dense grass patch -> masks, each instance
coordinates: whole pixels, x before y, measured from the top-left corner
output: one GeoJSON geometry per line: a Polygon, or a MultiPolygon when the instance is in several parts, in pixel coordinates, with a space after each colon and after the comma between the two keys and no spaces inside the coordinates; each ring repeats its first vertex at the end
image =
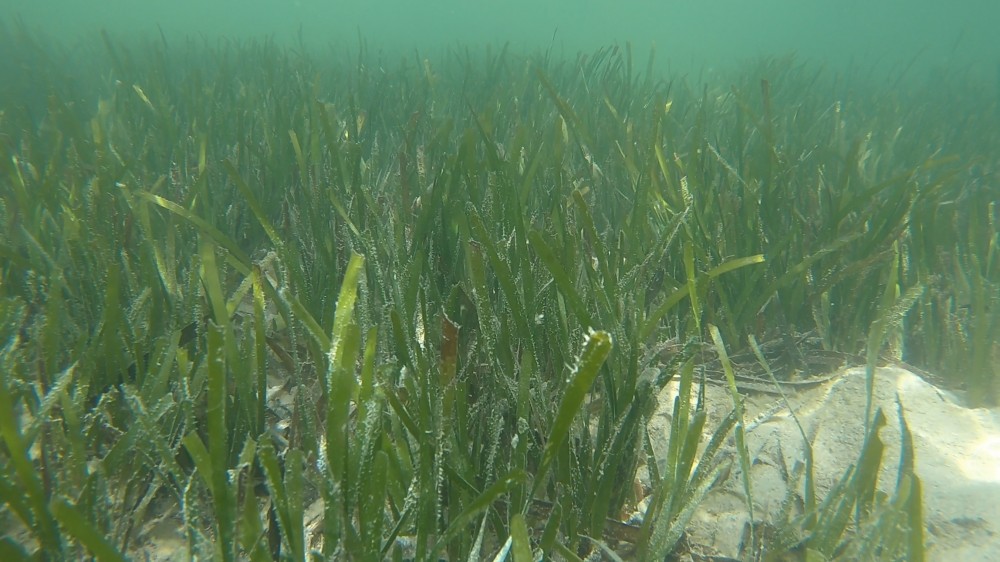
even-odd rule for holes
{"type": "MultiPolygon", "coordinates": [[[[578,557],[627,545],[645,559],[660,559],[677,548],[696,503],[735,461],[747,467],[739,396],[725,352],[772,341],[771,361],[805,372],[809,348],[904,361],[939,374],[982,405],[998,401],[993,359],[998,345],[997,128],[965,108],[997,109],[971,92],[948,87],[910,89],[835,76],[785,58],[759,61],[713,84],[637,70],[630,49],[610,49],[568,60],[487,50],[398,58],[374,52],[312,55],[266,42],[121,45],[108,35],[75,52],[48,44],[17,27],[0,32],[4,80],[0,80],[0,486],[3,559],[119,558],[134,552],[153,515],[175,516],[192,554],[223,560],[306,559],[312,551],[337,558],[460,559],[472,552],[578,557]],[[704,412],[678,399],[670,436],[650,436],[645,429],[659,389],[676,376],[685,399],[695,393],[706,341],[723,360],[733,393],[734,415],[719,428],[704,428],[704,412]],[[650,463],[650,439],[670,439],[670,458],[650,463]],[[741,452],[734,461],[721,450],[732,431],[741,452]],[[649,494],[640,524],[621,522],[649,494]],[[639,468],[650,471],[651,491],[634,486],[639,468]]],[[[814,497],[789,525],[797,540],[774,543],[792,555],[917,557],[920,552],[919,486],[909,458],[895,498],[874,497],[882,413],[872,413],[872,437],[854,473],[824,502],[814,497]]]]}

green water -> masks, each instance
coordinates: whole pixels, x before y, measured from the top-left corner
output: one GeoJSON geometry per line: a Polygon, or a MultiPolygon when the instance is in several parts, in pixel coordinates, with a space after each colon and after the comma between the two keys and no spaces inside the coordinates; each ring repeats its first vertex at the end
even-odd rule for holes
{"type": "Polygon", "coordinates": [[[749,56],[794,54],[833,65],[854,62],[906,65],[915,62],[919,68],[959,67],[992,76],[1000,56],[996,24],[1000,19],[1000,3],[987,0],[938,1],[922,0],[720,0],[710,1],[514,0],[510,1],[462,0],[407,1],[403,0],[222,0],[162,2],[58,0],[2,0],[0,12],[18,15],[31,25],[72,41],[104,28],[118,36],[157,34],[160,27],[170,35],[197,34],[232,37],[271,35],[281,41],[297,41],[300,37],[312,45],[356,44],[359,35],[375,46],[393,49],[430,49],[438,46],[510,42],[517,47],[589,50],[612,43],[631,42],[640,53],[655,44],[662,59],[680,67],[694,61],[701,65],[727,64],[749,56]]]}

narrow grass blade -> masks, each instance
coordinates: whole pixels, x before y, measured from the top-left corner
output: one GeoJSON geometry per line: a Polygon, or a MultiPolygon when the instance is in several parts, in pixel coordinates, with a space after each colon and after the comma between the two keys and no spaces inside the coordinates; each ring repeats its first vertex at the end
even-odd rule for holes
{"type": "Polygon", "coordinates": [[[559,262],[555,254],[538,230],[531,230],[528,234],[529,241],[532,247],[552,276],[560,291],[567,300],[571,308],[585,329],[590,329],[595,327],[588,311],[568,274],[559,262]]]}
{"type": "Polygon", "coordinates": [[[236,245],[234,241],[202,218],[173,202],[154,194],[140,191],[137,195],[169,211],[186,220],[219,245],[227,250],[236,260],[242,274],[249,275],[251,261],[248,255],[236,245]]]}
{"type": "MultiPolygon", "coordinates": [[[[355,302],[357,298],[357,288],[364,261],[361,255],[355,254],[351,259],[343,281],[338,299],[330,340],[331,346],[329,350],[330,364],[326,380],[328,407],[327,429],[328,459],[342,458],[346,448],[346,424],[350,402],[354,394],[355,382],[355,375],[352,368],[355,360],[353,354],[360,338],[353,320],[355,302]]],[[[334,474],[339,480],[344,476],[335,470],[334,474]]]]}
{"type": "MultiPolygon", "coordinates": [[[[0,374],[0,433],[8,452],[8,460],[12,465],[32,509],[32,521],[25,521],[31,523],[40,545],[45,549],[50,549],[54,552],[61,552],[61,538],[51,511],[47,503],[41,480],[28,454],[28,444],[24,442],[15,413],[12,399],[14,395],[11,391],[11,382],[9,378],[12,373],[8,371],[0,374]]],[[[10,353],[13,342],[3,349],[3,360],[10,353]]]]}
{"type": "Polygon", "coordinates": [[[697,276],[694,263],[693,244],[689,242],[688,244],[684,244],[683,253],[683,258],[688,291],[687,295],[690,301],[693,319],[698,333],[701,333],[701,311],[700,300],[698,296],[697,276]]]}
{"type": "Polygon", "coordinates": [[[288,251],[284,242],[278,234],[271,222],[265,213],[264,209],[253,193],[246,181],[242,178],[230,160],[226,159],[223,163],[225,169],[227,173],[247,202],[252,212],[279,254],[285,255],[288,251]]]}
{"type": "Polygon", "coordinates": [[[100,531],[93,526],[82,513],[78,511],[75,507],[64,500],[56,499],[51,504],[52,513],[66,531],[88,549],[99,562],[124,562],[128,559],[111,544],[100,531]]]}
{"type": "Polygon", "coordinates": [[[891,261],[887,277],[876,312],[876,318],[869,328],[867,341],[865,373],[866,377],[866,391],[867,395],[865,415],[866,434],[872,429],[869,424],[872,418],[872,412],[874,405],[874,380],[878,361],[885,339],[892,309],[899,295],[898,275],[898,260],[895,259],[891,261]]]}
{"type": "MultiPolygon", "coordinates": [[[[261,443],[258,453],[258,458],[264,473],[284,543],[287,547],[287,557],[292,560],[305,561],[305,547],[302,537],[304,537],[302,512],[299,506],[295,505],[295,497],[288,488],[288,484],[294,480],[297,485],[299,476],[295,476],[291,481],[287,477],[283,478],[283,470],[275,453],[273,445],[267,439],[261,443]]],[[[301,454],[293,455],[291,450],[288,454],[301,462],[301,454]]],[[[302,471],[301,467],[291,469],[302,471]]],[[[289,461],[285,460],[286,466],[289,461]]]]}
{"type": "Polygon", "coordinates": [[[533,562],[534,559],[532,555],[529,536],[526,522],[523,514],[518,513],[513,516],[511,523],[511,532],[510,536],[512,543],[513,558],[515,562],[533,562]]]}
{"type": "MultiPolygon", "coordinates": [[[[737,419],[737,424],[735,430],[736,447],[739,460],[746,504],[750,520],[754,520],[753,498],[750,477],[751,465],[745,437],[743,398],[736,385],[735,376],[724,342],[718,328],[714,325],[709,325],[709,330],[715,347],[724,371],[737,419]]],[[[754,533],[751,528],[751,538],[754,533]]]]}
{"type": "Polygon", "coordinates": [[[4,537],[0,539],[0,559],[12,562],[26,562],[33,560],[26,551],[23,546],[19,544],[11,537],[4,537]]]}
{"type": "Polygon", "coordinates": [[[326,440],[325,453],[328,465],[329,475],[323,491],[325,513],[324,546],[328,553],[339,544],[342,539],[350,535],[351,519],[345,516],[352,511],[348,492],[351,488],[348,480],[349,452],[351,448],[349,442],[349,427],[350,403],[355,393],[356,382],[354,368],[360,346],[360,329],[353,321],[358,286],[364,263],[364,257],[354,253],[347,267],[338,298],[330,339],[329,358],[330,362],[325,381],[327,405],[325,434],[326,440]]]}
{"type": "Polygon", "coordinates": [[[901,440],[900,457],[896,490],[897,496],[905,493],[904,510],[909,530],[908,536],[907,553],[907,560],[915,562],[921,562],[925,559],[924,544],[924,527],[922,487],[921,480],[915,473],[914,454],[915,454],[913,437],[904,414],[902,405],[897,396],[897,414],[899,419],[901,440]]]}
{"type": "Polygon", "coordinates": [[[540,465],[534,476],[535,480],[529,501],[536,496],[545,482],[545,477],[548,470],[571,430],[573,421],[583,404],[598,373],[613,348],[611,336],[607,332],[597,331],[589,334],[582,354],[574,370],[573,377],[566,389],[548,436],[540,465]]]}
{"type": "Polygon", "coordinates": [[[216,528],[219,537],[216,552],[224,561],[228,562],[235,559],[234,547],[235,543],[234,531],[235,527],[234,492],[230,484],[228,475],[230,442],[227,421],[226,404],[228,396],[226,378],[226,363],[224,357],[224,337],[220,328],[210,324],[208,331],[208,402],[206,410],[208,421],[209,451],[213,501],[214,499],[216,528]]]}
{"type": "MultiPolygon", "coordinates": [[[[665,299],[646,319],[640,332],[640,341],[646,341],[657,327],[664,316],[685,297],[689,296],[691,288],[691,283],[678,289],[665,299]]],[[[701,284],[731,271],[750,265],[765,262],[763,254],[751,256],[729,260],[699,276],[695,286],[701,286],[701,284]]]]}
{"type": "Polygon", "coordinates": [[[450,522],[445,532],[441,534],[433,548],[433,552],[440,552],[444,546],[450,542],[457,534],[463,532],[470,523],[483,511],[489,508],[492,504],[510,491],[512,487],[524,481],[528,476],[522,471],[516,470],[507,474],[499,479],[472,502],[450,522]]]}

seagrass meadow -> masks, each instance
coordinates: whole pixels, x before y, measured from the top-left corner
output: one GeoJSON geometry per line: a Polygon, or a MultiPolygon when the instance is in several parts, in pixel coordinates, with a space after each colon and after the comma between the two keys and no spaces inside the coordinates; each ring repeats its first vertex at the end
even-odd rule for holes
{"type": "MultiPolygon", "coordinates": [[[[995,89],[968,86],[958,68],[930,78],[832,70],[790,58],[759,59],[703,76],[664,73],[653,55],[622,45],[569,57],[500,47],[391,55],[359,45],[349,52],[288,47],[266,40],[155,40],[132,44],[105,33],[74,49],[9,22],[0,31],[0,385],[0,560],[155,559],[169,533],[178,560],[722,560],[699,552],[684,532],[701,499],[722,477],[749,469],[737,354],[752,354],[778,380],[807,372],[812,357],[832,355],[859,366],[901,361],[984,407],[998,402],[1000,109],[995,89]],[[708,362],[720,364],[733,413],[716,427],[707,427],[702,400],[708,362]],[[679,382],[667,436],[648,431],[658,391],[679,382]],[[668,442],[666,457],[654,458],[654,441],[668,442]]],[[[906,442],[893,494],[876,492],[880,420],[908,429],[895,412],[870,412],[870,433],[853,469],[827,494],[813,488],[808,442],[784,444],[804,451],[804,484],[789,499],[786,519],[747,527],[746,560],[923,560],[922,492],[906,442]]],[[[746,479],[742,501],[753,514],[753,488],[746,479]]]]}

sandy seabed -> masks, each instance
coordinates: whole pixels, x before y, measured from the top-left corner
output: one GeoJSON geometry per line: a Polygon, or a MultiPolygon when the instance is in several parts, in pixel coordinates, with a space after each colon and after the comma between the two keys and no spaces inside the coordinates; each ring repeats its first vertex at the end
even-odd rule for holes
{"type": "MultiPolygon", "coordinates": [[[[922,483],[928,560],[995,561],[1000,550],[1000,409],[968,408],[957,395],[937,388],[919,376],[901,368],[889,367],[876,370],[874,386],[874,407],[882,409],[889,421],[879,434],[886,447],[879,477],[879,489],[891,495],[896,486],[900,451],[900,428],[897,399],[914,439],[915,471],[922,483]]],[[[866,399],[865,368],[844,369],[822,385],[785,395],[812,444],[817,493],[820,500],[858,458],[863,444],[866,399]]],[[[803,437],[788,409],[774,395],[753,395],[746,399],[747,443],[751,458],[751,480],[757,521],[775,521],[791,489],[783,474],[804,460],[803,437]]],[[[688,530],[688,541],[708,554],[738,558],[748,517],[740,472],[734,469],[729,479],[708,494],[688,530]]],[[[662,436],[656,444],[658,457],[666,450],[675,383],[664,388],[658,400],[661,407],[651,424],[650,434],[662,436]]],[[[725,388],[712,386],[707,389],[709,431],[730,412],[732,403],[725,388]]]]}

